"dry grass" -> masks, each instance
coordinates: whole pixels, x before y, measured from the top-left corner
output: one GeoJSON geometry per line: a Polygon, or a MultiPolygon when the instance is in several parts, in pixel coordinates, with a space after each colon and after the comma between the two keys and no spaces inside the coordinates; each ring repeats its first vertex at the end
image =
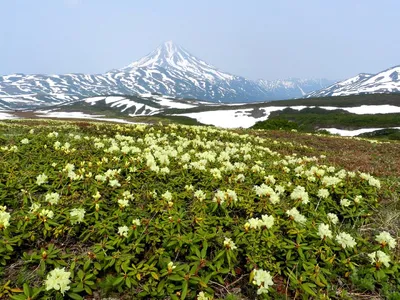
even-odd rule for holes
{"type": "Polygon", "coordinates": [[[322,136],[310,135],[299,133],[280,131],[253,131],[252,133],[258,136],[289,142],[297,143],[311,147],[313,149],[296,149],[296,153],[312,156],[319,156],[322,154],[326,155],[326,163],[342,168],[346,168],[348,170],[366,172],[378,177],[389,177],[391,176],[400,177],[400,142],[383,143],[379,144],[364,140],[337,137],[327,136],[322,136]]]}

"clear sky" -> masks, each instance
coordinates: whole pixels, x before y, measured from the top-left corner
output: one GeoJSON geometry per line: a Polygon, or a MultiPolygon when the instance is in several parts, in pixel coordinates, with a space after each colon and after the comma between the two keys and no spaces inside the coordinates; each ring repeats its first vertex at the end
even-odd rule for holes
{"type": "Polygon", "coordinates": [[[196,56],[227,72],[253,79],[274,79],[290,77],[344,79],[362,72],[376,72],[400,64],[400,0],[282,0],[124,0],[0,0],[0,74],[21,73],[44,73],[48,74],[77,72],[84,73],[100,73],[125,66],[147,54],[165,40],[172,40],[196,56]]]}

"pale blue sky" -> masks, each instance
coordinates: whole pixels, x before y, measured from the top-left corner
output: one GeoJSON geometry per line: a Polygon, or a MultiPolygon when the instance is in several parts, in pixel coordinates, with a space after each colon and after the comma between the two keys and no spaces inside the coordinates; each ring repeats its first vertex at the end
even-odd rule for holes
{"type": "Polygon", "coordinates": [[[193,54],[224,71],[254,79],[276,79],[289,77],[343,79],[361,72],[376,72],[400,64],[400,0],[273,0],[197,0],[4,0],[0,0],[0,74],[21,73],[100,73],[127,65],[150,52],[165,40],[172,40],[193,54]]]}

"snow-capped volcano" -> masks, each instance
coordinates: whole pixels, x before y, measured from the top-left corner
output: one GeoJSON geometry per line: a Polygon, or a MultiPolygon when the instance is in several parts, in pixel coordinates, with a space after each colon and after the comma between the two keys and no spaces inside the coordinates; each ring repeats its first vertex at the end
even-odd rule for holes
{"type": "Polygon", "coordinates": [[[375,74],[361,73],[356,76],[340,82],[338,82],[332,85],[317,91],[308,94],[307,97],[341,96],[364,94],[389,93],[400,93],[400,66],[396,66],[375,74]]]}
{"type": "MultiPolygon", "coordinates": [[[[200,99],[219,103],[264,101],[286,99],[300,97],[314,89],[322,88],[309,81],[293,80],[275,81],[255,81],[224,72],[194,56],[186,50],[170,41],[164,43],[148,55],[122,68],[112,70],[103,74],[91,75],[85,74],[44,75],[38,74],[34,75],[16,74],[0,76],[0,108],[26,108],[34,106],[42,106],[58,104],[94,96],[121,95],[138,95],[156,93],[171,97],[200,99]]],[[[324,82],[324,86],[328,86],[331,82],[316,80],[316,82],[324,82]]]]}
{"type": "Polygon", "coordinates": [[[167,70],[176,71],[192,74],[200,78],[212,80],[233,80],[235,76],[218,71],[218,69],[197,58],[180,46],[175,44],[171,41],[167,41],[148,55],[133,63],[121,69],[128,72],[140,68],[147,68],[152,69],[163,68],[167,70]]]}

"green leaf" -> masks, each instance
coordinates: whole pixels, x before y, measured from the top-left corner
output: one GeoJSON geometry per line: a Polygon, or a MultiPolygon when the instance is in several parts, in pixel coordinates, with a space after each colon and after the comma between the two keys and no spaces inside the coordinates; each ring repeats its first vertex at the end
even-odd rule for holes
{"type": "Polygon", "coordinates": [[[67,293],[67,295],[71,298],[75,300],[83,300],[84,298],[79,295],[75,293],[69,292],[71,293],[67,293]]]}
{"type": "Polygon", "coordinates": [[[178,275],[174,274],[175,275],[168,276],[168,279],[172,281],[180,281],[184,280],[184,278],[178,275]]]}
{"type": "Polygon", "coordinates": [[[84,288],[87,294],[92,295],[92,291],[90,287],[87,285],[86,284],[84,288]]]}
{"type": "Polygon", "coordinates": [[[131,281],[129,277],[127,277],[125,281],[126,284],[128,288],[131,288],[131,281]]]}
{"type": "Polygon", "coordinates": [[[10,298],[14,300],[25,300],[27,299],[25,295],[12,295],[10,298]]]}
{"type": "Polygon", "coordinates": [[[84,265],[83,270],[86,271],[89,269],[91,262],[90,260],[87,260],[84,265]]]}
{"type": "Polygon", "coordinates": [[[27,283],[24,283],[23,286],[24,295],[28,297],[30,296],[30,289],[27,283]]]}
{"type": "Polygon", "coordinates": [[[188,291],[188,282],[186,281],[185,280],[182,284],[182,291],[181,298],[182,300],[186,298],[188,291]]]}
{"type": "Polygon", "coordinates": [[[150,273],[153,278],[157,280],[159,280],[159,275],[157,273],[153,272],[150,273]]]}
{"type": "Polygon", "coordinates": [[[115,279],[113,283],[113,286],[116,286],[120,284],[124,279],[124,277],[119,277],[115,279]]]}
{"type": "Polygon", "coordinates": [[[78,272],[78,278],[82,281],[85,275],[86,274],[82,271],[84,270],[79,269],[78,272]]]}
{"type": "Polygon", "coordinates": [[[307,293],[310,295],[311,295],[315,297],[317,296],[315,292],[313,291],[311,287],[315,287],[315,285],[310,283],[303,283],[305,284],[301,284],[301,288],[307,293]]]}

